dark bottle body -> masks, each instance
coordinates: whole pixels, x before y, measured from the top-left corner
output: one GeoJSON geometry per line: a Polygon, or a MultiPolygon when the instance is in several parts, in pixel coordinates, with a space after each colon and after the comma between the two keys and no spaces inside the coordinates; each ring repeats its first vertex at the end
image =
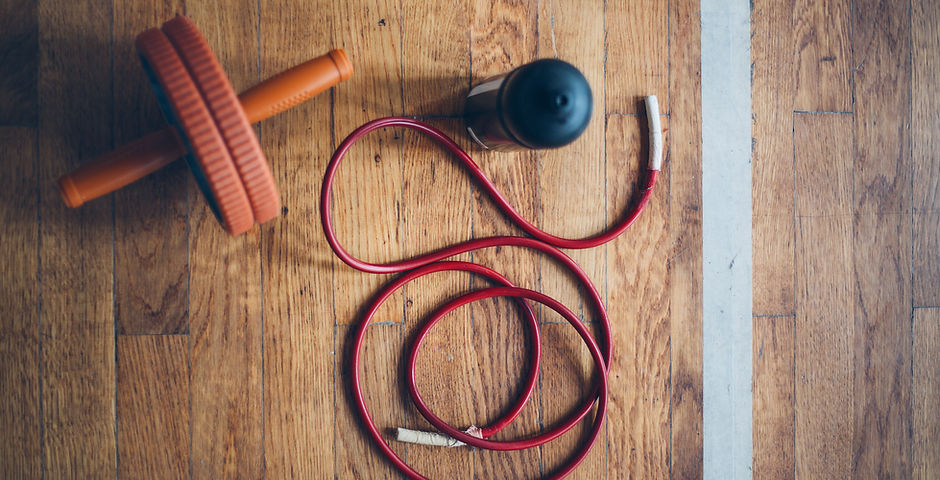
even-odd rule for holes
{"type": "Polygon", "coordinates": [[[563,61],[552,59],[542,59],[522,66],[505,74],[489,78],[472,88],[466,97],[464,115],[468,132],[472,139],[486,149],[504,151],[559,147],[572,142],[584,131],[590,119],[592,108],[592,98],[590,88],[584,76],[573,66],[563,61]]]}

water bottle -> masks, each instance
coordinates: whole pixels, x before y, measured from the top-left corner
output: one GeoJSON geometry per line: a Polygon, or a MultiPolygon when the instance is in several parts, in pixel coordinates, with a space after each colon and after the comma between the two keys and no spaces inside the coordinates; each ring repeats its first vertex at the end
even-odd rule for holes
{"type": "Polygon", "coordinates": [[[511,71],[485,80],[471,89],[466,97],[464,115],[467,131],[473,140],[486,150],[511,151],[531,149],[556,148],[573,142],[587,127],[592,111],[592,94],[589,84],[581,72],[569,63],[555,59],[541,59],[519,67],[511,71]]]}

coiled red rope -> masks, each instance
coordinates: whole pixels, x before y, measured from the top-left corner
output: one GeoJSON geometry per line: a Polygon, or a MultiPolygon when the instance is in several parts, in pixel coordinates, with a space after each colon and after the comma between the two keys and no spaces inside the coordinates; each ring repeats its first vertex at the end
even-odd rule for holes
{"type": "MultiPolygon", "coordinates": [[[[321,218],[327,240],[338,257],[354,269],[375,274],[405,273],[386,287],[373,302],[355,331],[350,365],[354,402],[370,435],[378,447],[397,468],[413,480],[426,478],[410,467],[389,447],[371,417],[360,386],[360,353],[366,330],[379,308],[395,291],[416,278],[440,271],[463,271],[480,275],[499,285],[465,294],[449,302],[432,315],[419,331],[409,353],[407,375],[409,391],[417,408],[428,421],[446,435],[472,446],[495,450],[515,450],[535,447],[559,437],[587,416],[596,403],[597,409],[589,439],[575,456],[549,478],[561,479],[575,469],[591,450],[601,430],[608,403],[608,373],[612,351],[609,319],[599,293],[585,272],[559,248],[583,249],[598,246],[619,236],[634,222],[649,200],[659,170],[659,158],[654,161],[652,153],[644,184],[629,214],[607,231],[586,239],[566,239],[544,232],[523,218],[498,191],[475,162],[448,136],[435,128],[416,120],[402,117],[388,117],[368,122],[352,132],[337,148],[326,170],[321,191],[321,218]],[[431,137],[453,154],[507,216],[533,238],[513,236],[501,236],[470,240],[410,259],[384,264],[369,263],[355,258],[343,248],[336,236],[331,219],[331,189],[338,166],[353,144],[363,136],[377,129],[393,126],[404,127],[419,131],[431,137]],[[451,311],[472,302],[493,297],[515,298],[522,304],[526,325],[532,332],[532,355],[523,392],[505,416],[479,431],[480,438],[452,427],[434,414],[422,398],[415,381],[415,365],[419,349],[431,328],[451,311]],[[540,353],[538,323],[526,300],[543,304],[563,316],[576,330],[588,348],[597,367],[593,391],[567,419],[551,430],[529,438],[511,441],[495,441],[487,439],[512,422],[519,414],[530,397],[537,381],[540,353]],[[554,299],[538,292],[516,287],[508,279],[488,267],[466,262],[444,260],[459,254],[480,249],[505,246],[529,248],[548,255],[564,266],[585,286],[586,294],[599,316],[600,335],[597,341],[572,311],[554,299]]],[[[650,110],[651,146],[658,156],[661,149],[658,127],[658,110],[650,110]]]]}

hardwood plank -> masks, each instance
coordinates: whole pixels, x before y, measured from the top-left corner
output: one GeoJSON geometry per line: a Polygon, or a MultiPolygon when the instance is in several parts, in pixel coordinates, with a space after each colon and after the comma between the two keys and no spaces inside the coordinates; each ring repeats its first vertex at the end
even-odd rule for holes
{"type": "MultiPolygon", "coordinates": [[[[591,86],[594,104],[591,120],[587,128],[577,140],[563,148],[539,151],[540,169],[539,175],[540,227],[553,234],[571,238],[583,238],[602,231],[606,226],[605,169],[605,106],[604,5],[599,2],[580,2],[565,0],[539,3],[539,57],[557,57],[577,67],[584,75],[591,86]],[[578,10],[578,15],[562,14],[578,10]]],[[[589,320],[594,315],[581,297],[581,288],[565,270],[554,263],[542,261],[541,266],[541,290],[568,306],[584,320],[589,320]]],[[[606,297],[605,248],[567,251],[594,281],[602,297],[606,297]]],[[[599,443],[576,471],[577,478],[598,478],[606,471],[607,461],[606,445],[599,443]]],[[[561,464],[573,450],[574,444],[567,441],[568,437],[543,445],[542,453],[546,471],[551,471],[549,466],[561,464]]],[[[559,418],[567,412],[567,404],[556,395],[543,396],[542,415],[546,422],[553,418],[559,418]]],[[[580,357],[582,370],[589,372],[593,369],[593,362],[585,349],[580,357]]],[[[546,362],[543,367],[544,379],[566,374],[556,371],[553,364],[546,362]]],[[[580,341],[572,331],[574,341],[580,341]]],[[[543,382],[543,391],[549,391],[543,382]]]]}
{"type": "MultiPolygon", "coordinates": [[[[401,129],[384,129],[361,139],[350,152],[341,166],[333,190],[334,205],[333,216],[338,237],[352,254],[367,261],[384,262],[400,259],[402,255],[401,203],[403,179],[401,158],[402,134],[401,129]]],[[[333,99],[335,140],[337,144],[360,125],[376,118],[402,114],[401,29],[402,23],[400,2],[388,0],[370,0],[344,4],[341,14],[333,27],[333,37],[337,46],[345,49],[357,71],[344,85],[334,91],[333,99]]],[[[353,324],[357,322],[361,307],[390,277],[361,273],[346,266],[337,258],[333,258],[334,289],[349,301],[336,302],[336,321],[341,324],[353,324]]],[[[399,293],[393,300],[401,311],[403,298],[399,293]]]]}
{"type": "MultiPolygon", "coordinates": [[[[847,112],[853,109],[851,77],[852,60],[851,29],[851,4],[849,0],[794,0],[792,14],[792,28],[780,24],[778,32],[787,36],[791,29],[796,62],[793,110],[808,111],[847,112]]],[[[790,53],[792,49],[784,48],[782,54],[790,53]]]]}
{"type": "MultiPolygon", "coordinates": [[[[243,236],[232,238],[220,227],[199,194],[194,182],[189,182],[190,226],[190,298],[192,445],[193,478],[261,477],[263,470],[262,313],[259,229],[255,228],[243,236]]],[[[246,0],[227,2],[221,5],[196,3],[187,5],[187,14],[200,29],[227,73],[236,91],[241,91],[258,81],[258,3],[246,0]]]]}
{"type": "MultiPolygon", "coordinates": [[[[513,405],[522,391],[531,360],[531,334],[523,322],[521,310],[516,303],[508,299],[478,302],[470,309],[472,318],[471,331],[470,370],[479,380],[474,390],[461,392],[473,408],[473,423],[480,426],[490,425],[513,405]]],[[[508,452],[478,449],[474,453],[474,478],[542,478],[541,448],[532,448],[524,450],[508,452]]],[[[514,422],[490,438],[494,440],[516,440],[531,437],[540,433],[542,427],[540,390],[537,386],[524,409],[514,422]]],[[[538,276],[527,273],[517,274],[527,266],[537,266],[537,255],[521,255],[517,249],[509,253],[504,249],[501,261],[485,263],[495,266],[518,285],[526,288],[537,289],[538,276]]],[[[484,288],[489,285],[480,280],[475,287],[484,288]]],[[[486,252],[477,252],[474,261],[481,262],[480,256],[486,252]]]]}
{"type": "MultiPolygon", "coordinates": [[[[462,115],[465,94],[469,89],[469,77],[470,61],[468,23],[470,8],[470,0],[452,0],[433,5],[407,0],[402,0],[402,61],[403,105],[405,115],[452,116],[462,115]],[[433,30],[427,27],[434,24],[433,30]]],[[[461,124],[455,131],[466,132],[461,124]]]]}
{"type": "Polygon", "coordinates": [[[795,316],[755,317],[753,325],[754,339],[753,351],[754,365],[754,391],[753,409],[754,413],[753,442],[754,459],[753,464],[754,478],[795,478],[794,465],[794,334],[795,316]]]}
{"type": "Polygon", "coordinates": [[[1,0],[0,8],[0,56],[3,60],[0,64],[0,125],[35,126],[37,119],[37,87],[39,59],[38,38],[37,2],[26,2],[19,0],[1,0]]]}
{"type": "MultiPolygon", "coordinates": [[[[936,192],[940,175],[940,156],[936,153],[937,137],[937,113],[940,109],[940,102],[927,91],[930,82],[936,82],[940,73],[936,65],[940,38],[936,27],[940,14],[940,7],[935,2],[912,1],[912,144],[913,176],[913,260],[913,305],[940,305],[940,293],[937,288],[940,270],[940,196],[936,192]]],[[[914,309],[913,321],[912,424],[912,478],[927,479],[940,475],[940,427],[936,392],[940,387],[940,364],[936,350],[940,344],[940,314],[937,309],[914,309]]]]}
{"type": "MultiPolygon", "coordinates": [[[[551,310],[543,309],[551,314],[543,320],[541,327],[542,350],[541,397],[542,418],[545,432],[555,427],[569,416],[575,408],[580,406],[586,396],[591,393],[594,367],[590,354],[577,333],[567,322],[551,310]]],[[[593,423],[594,410],[585,419],[562,436],[541,447],[542,464],[541,471],[543,478],[555,472],[583,447],[587,440],[593,423]]],[[[608,455],[606,432],[602,432],[588,456],[568,478],[581,479],[603,478],[608,472],[605,467],[608,455]]]]}
{"type": "MultiPolygon", "coordinates": [[[[606,108],[608,113],[640,113],[644,112],[643,97],[654,94],[658,96],[661,114],[669,114],[668,63],[668,2],[659,0],[614,0],[606,3],[605,22],[604,29],[606,33],[606,63],[604,83],[606,87],[606,108]]],[[[599,91],[596,95],[596,108],[600,107],[599,91]]]]}
{"type": "Polygon", "coordinates": [[[853,322],[851,218],[843,214],[821,217],[800,217],[797,226],[797,298],[794,348],[795,354],[795,470],[797,478],[848,478],[852,472],[852,437],[845,433],[853,429],[852,410],[853,357],[852,352],[853,322]]]}
{"type": "MultiPolygon", "coordinates": [[[[473,336],[473,326],[468,309],[464,308],[451,314],[429,333],[418,356],[416,368],[416,380],[418,388],[430,408],[441,418],[458,428],[465,429],[481,420],[476,413],[477,393],[483,390],[481,376],[476,367],[475,347],[468,342],[473,336]]],[[[437,307],[469,289],[469,274],[445,273],[416,280],[407,286],[405,321],[402,337],[409,349],[417,330],[437,307]]],[[[466,448],[441,450],[440,448],[408,445],[407,450],[409,465],[433,478],[474,478],[474,451],[466,448]]],[[[405,424],[418,430],[435,430],[412,408],[408,408],[405,424]]],[[[404,347],[398,355],[406,356],[404,347]]]]}
{"type": "Polygon", "coordinates": [[[117,341],[117,392],[119,476],[125,478],[182,478],[190,475],[190,437],[188,337],[184,335],[140,335],[136,336],[118,336],[117,341]]]}
{"type": "Polygon", "coordinates": [[[855,69],[855,93],[854,214],[853,238],[855,251],[855,373],[854,396],[855,413],[853,473],[883,477],[909,477],[911,473],[911,305],[912,301],[911,162],[911,88],[910,13],[908,6],[886,1],[862,1],[855,3],[853,29],[854,63],[861,66],[855,69]]]}
{"type": "MultiPolygon", "coordinates": [[[[406,410],[412,409],[402,374],[405,359],[401,324],[382,324],[370,326],[364,341],[361,357],[361,384],[369,412],[380,431],[386,434],[386,440],[393,450],[407,461],[411,459],[408,455],[420,448],[394,440],[394,429],[398,427],[430,429],[430,425],[422,419],[420,424],[406,421],[406,410]]],[[[404,478],[378,449],[363,427],[353,402],[350,366],[352,336],[355,326],[338,325],[335,329],[333,348],[336,356],[337,364],[333,388],[335,393],[334,432],[336,463],[335,478],[404,478]]],[[[417,454],[438,459],[451,455],[452,449],[429,448],[417,454]]],[[[390,316],[400,317],[400,311],[386,307],[375,320],[383,323],[390,316]]],[[[435,469],[417,470],[427,476],[435,477],[435,469]]]]}
{"type": "MultiPolygon", "coordinates": [[[[668,257],[661,250],[669,240],[668,195],[669,176],[667,170],[660,179],[648,206],[626,236],[607,245],[607,270],[609,291],[608,310],[614,327],[612,334],[615,355],[610,374],[610,411],[608,415],[609,471],[610,478],[669,478],[669,362],[670,340],[668,257]]],[[[628,207],[637,193],[639,173],[646,167],[648,153],[646,119],[642,116],[614,116],[608,117],[606,138],[608,155],[607,166],[608,219],[613,223],[628,207]]],[[[662,125],[668,125],[668,118],[662,118],[662,125]]]]}
{"type": "Polygon", "coordinates": [[[39,348],[38,259],[38,238],[36,132],[34,128],[14,127],[0,127],[0,159],[0,189],[0,221],[4,226],[3,241],[0,245],[0,271],[4,272],[4,288],[0,290],[0,309],[3,313],[0,322],[0,355],[5,361],[0,373],[0,391],[6,392],[0,399],[0,432],[4,432],[0,444],[0,471],[12,478],[41,478],[41,469],[39,348]]]}
{"type": "Polygon", "coordinates": [[[913,190],[914,234],[914,259],[913,288],[915,305],[940,305],[940,259],[940,198],[940,138],[937,134],[940,129],[940,103],[931,86],[940,83],[940,28],[940,3],[922,0],[914,0],[912,4],[912,73],[911,77],[913,190]]]}
{"type": "Polygon", "coordinates": [[[854,234],[856,288],[855,297],[855,384],[854,475],[871,475],[881,478],[905,478],[911,476],[911,348],[911,233],[910,214],[862,214],[855,217],[854,234]]]}
{"type": "MultiPolygon", "coordinates": [[[[573,64],[584,74],[592,88],[594,107],[591,120],[587,128],[575,142],[562,148],[537,152],[540,162],[539,195],[541,206],[540,227],[553,234],[570,238],[583,238],[602,231],[605,227],[606,202],[603,194],[572,194],[572,192],[602,192],[605,184],[604,101],[603,14],[602,5],[597,3],[561,2],[540,3],[539,23],[539,57],[555,57],[573,64]],[[555,12],[582,10],[582,15],[555,15],[555,12]]],[[[542,290],[572,308],[584,318],[587,314],[575,281],[553,264],[542,262],[542,290]]],[[[598,248],[566,252],[595,280],[601,294],[605,296],[604,250],[598,248]]]]}
{"type": "Polygon", "coordinates": [[[940,31],[937,27],[940,20],[940,4],[927,0],[912,0],[911,38],[912,42],[911,52],[912,56],[911,76],[912,98],[912,142],[914,174],[913,180],[914,207],[915,211],[935,211],[940,209],[940,154],[938,147],[940,140],[936,133],[940,127],[940,102],[930,87],[940,81],[940,66],[936,63],[940,57],[940,31]]]}
{"type": "Polygon", "coordinates": [[[918,306],[940,306],[940,264],[940,213],[940,209],[929,212],[921,213],[916,211],[913,215],[913,269],[913,305],[918,306]]]}
{"type": "MultiPolygon", "coordinates": [[[[402,2],[402,59],[403,103],[406,115],[452,115],[462,110],[462,100],[470,81],[469,0],[429,3],[409,0],[402,2]]],[[[446,154],[416,133],[403,133],[402,240],[405,257],[469,239],[472,233],[472,189],[468,178],[446,154]]],[[[478,391],[479,377],[472,366],[471,347],[466,343],[471,337],[470,309],[461,309],[433,330],[426,343],[418,367],[419,385],[428,403],[440,417],[461,428],[465,428],[476,422],[471,401],[451,393],[478,391]],[[428,372],[427,365],[435,366],[428,372]]],[[[469,275],[451,274],[417,280],[404,288],[404,338],[410,341],[421,320],[445,299],[467,290],[471,284],[469,275]]],[[[471,478],[473,474],[473,451],[469,449],[451,449],[443,453],[433,448],[408,446],[408,462],[417,470],[438,478],[471,478]]],[[[462,121],[440,119],[431,123],[447,132],[466,149],[469,143],[464,133],[462,121]]],[[[425,422],[414,411],[410,410],[406,423],[425,422]]]]}
{"type": "Polygon", "coordinates": [[[852,175],[853,171],[851,137],[852,121],[849,116],[834,115],[796,114],[794,118],[793,141],[796,147],[794,151],[794,167],[797,172],[815,172],[796,185],[796,211],[798,217],[849,216],[852,211],[852,175]],[[824,161],[827,168],[818,168],[824,161]],[[832,141],[841,137],[845,141],[832,141]]]}
{"type": "Polygon", "coordinates": [[[851,436],[845,434],[853,428],[853,381],[854,277],[852,244],[851,165],[851,119],[841,115],[796,115],[794,119],[794,161],[796,171],[816,170],[819,174],[808,176],[796,185],[797,225],[796,252],[796,307],[794,348],[794,399],[795,473],[797,478],[845,478],[851,475],[853,447],[851,436]],[[829,169],[813,168],[824,159],[829,169]],[[845,138],[845,142],[832,142],[837,138],[845,138]]]}
{"type": "MultiPolygon", "coordinates": [[[[529,360],[529,337],[516,303],[506,299],[473,303],[468,309],[472,320],[473,365],[480,378],[481,389],[474,394],[476,421],[480,426],[491,424],[517,398],[529,360]]],[[[474,84],[532,61],[537,53],[537,4],[530,2],[473,0],[471,4],[471,68],[474,84]]],[[[529,221],[536,221],[539,213],[538,186],[538,158],[535,151],[511,152],[489,152],[474,144],[470,153],[515,208],[529,221]]],[[[474,472],[476,478],[536,478],[540,476],[541,460],[540,449],[535,448],[514,452],[502,452],[480,449],[474,453],[474,472]]],[[[499,248],[473,252],[474,261],[497,269],[519,286],[538,290],[540,256],[528,250],[499,248]]],[[[509,226],[508,221],[474,185],[473,208],[473,237],[479,238],[497,235],[522,234],[518,228],[509,226]]],[[[539,387],[516,420],[493,438],[498,439],[520,439],[539,433],[541,425],[539,387]]],[[[491,285],[481,279],[474,287],[483,288],[491,285]]]]}
{"type": "Polygon", "coordinates": [[[911,77],[910,18],[906,6],[887,0],[859,0],[854,7],[853,29],[854,63],[859,66],[854,70],[855,96],[855,200],[857,213],[901,213],[910,211],[911,201],[911,77]]]}
{"type": "MultiPolygon", "coordinates": [[[[187,204],[186,187],[190,173],[184,162],[180,161],[115,193],[115,307],[119,334],[181,333],[188,331],[187,204]]],[[[114,56],[113,60],[114,90],[114,127],[115,145],[121,145],[166,126],[152,89],[142,70],[134,42],[137,35],[148,28],[157,27],[184,9],[182,0],[163,3],[133,0],[114,3],[114,56]]]]}
{"type": "Polygon", "coordinates": [[[44,475],[48,478],[95,478],[116,476],[114,327],[113,306],[113,227],[111,202],[103,199],[75,210],[66,208],[56,189],[54,180],[82,162],[111,149],[111,74],[110,2],[42,2],[38,6],[40,61],[38,135],[39,139],[40,253],[40,294],[42,299],[40,323],[41,413],[42,418],[44,475]]]}
{"type": "MultiPolygon", "coordinates": [[[[263,300],[264,473],[270,478],[331,476],[334,468],[334,375],[335,361],[333,340],[334,306],[332,251],[324,240],[318,212],[319,181],[332,149],[331,94],[327,92],[262,123],[260,139],[281,195],[283,216],[262,226],[261,245],[263,300]]],[[[317,17],[319,11],[313,3],[282,0],[262,3],[260,14],[260,76],[266,78],[302,62],[326,53],[333,45],[332,19],[326,18],[316,21],[302,20],[317,17]]],[[[344,83],[338,89],[347,89],[350,85],[344,83]]],[[[360,67],[353,55],[354,68],[360,67]]]]}
{"type": "MultiPolygon", "coordinates": [[[[752,218],[753,300],[753,315],[769,316],[792,315],[794,311],[794,221],[791,183],[791,197],[789,205],[784,207],[782,212],[763,215],[753,214],[752,218]],[[784,213],[788,210],[792,214],[788,216],[784,213]]],[[[760,168],[753,162],[755,169],[760,168]]],[[[753,180],[751,185],[756,185],[753,180]]]]}
{"type": "Polygon", "coordinates": [[[670,318],[671,438],[670,457],[672,478],[697,478],[702,476],[702,305],[701,124],[701,90],[700,71],[701,57],[699,5],[697,1],[677,0],[670,4],[669,38],[671,112],[670,119],[670,138],[677,139],[671,144],[666,165],[670,175],[669,200],[670,249],[668,253],[669,261],[670,318]]]}
{"type": "Polygon", "coordinates": [[[781,315],[794,314],[794,194],[793,143],[792,139],[796,60],[791,47],[794,43],[792,24],[794,1],[755,0],[753,4],[751,54],[753,68],[752,89],[752,191],[753,315],[781,315]]]}
{"type": "Polygon", "coordinates": [[[915,309],[913,316],[913,410],[912,414],[913,440],[913,478],[926,480],[940,475],[940,413],[940,402],[936,393],[940,390],[940,309],[931,308],[927,309],[915,309]]]}

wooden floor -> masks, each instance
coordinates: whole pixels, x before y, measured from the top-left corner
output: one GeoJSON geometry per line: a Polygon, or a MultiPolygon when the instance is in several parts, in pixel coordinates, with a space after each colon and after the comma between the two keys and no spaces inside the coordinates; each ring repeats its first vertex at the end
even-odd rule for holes
{"type": "MultiPolygon", "coordinates": [[[[347,339],[365,303],[389,279],[356,272],[335,259],[323,237],[318,209],[320,179],[332,150],[343,137],[364,121],[394,113],[422,117],[471,147],[459,119],[462,97],[472,83],[539,57],[559,57],[578,65],[595,89],[595,116],[581,140],[551,153],[472,154],[524,215],[552,233],[583,237],[615,222],[628,205],[645,152],[641,95],[657,93],[668,132],[668,160],[650,206],[629,233],[603,247],[570,253],[593,278],[613,315],[614,357],[606,432],[573,478],[697,478],[702,472],[701,115],[699,4],[693,0],[578,0],[425,2],[416,0],[301,1],[0,1],[0,266],[4,287],[0,291],[0,475],[4,478],[399,478],[366,438],[350,404],[347,339]],[[345,84],[257,127],[284,201],[283,216],[244,236],[231,239],[216,223],[182,164],[74,211],[63,206],[53,180],[85,161],[163,125],[133,47],[134,36],[180,13],[188,15],[207,37],[238,90],[333,47],[345,48],[357,71],[345,84]]],[[[940,104],[940,4],[930,0],[753,0],[754,473],[760,478],[939,478],[940,472],[940,104]]],[[[518,233],[443,152],[415,134],[390,129],[367,138],[341,168],[333,210],[341,238],[355,255],[376,261],[402,258],[472,237],[518,233]]],[[[419,358],[419,386],[436,412],[457,426],[484,425],[510,404],[527,361],[526,337],[510,302],[496,301],[461,309],[433,331],[419,358]]],[[[365,348],[364,392],[380,428],[428,426],[407,399],[399,373],[402,354],[423,316],[443,300],[483,282],[463,275],[441,274],[409,285],[383,309],[365,348]]],[[[498,438],[517,438],[552,427],[588,392],[592,361],[572,328],[548,312],[540,312],[544,356],[538,390],[522,416],[498,438]]],[[[390,443],[415,468],[433,478],[531,478],[550,473],[568,458],[587,429],[579,427],[557,441],[532,451],[441,450],[390,443]]],[[[575,284],[556,264],[524,250],[474,252],[472,260],[493,266],[519,284],[556,296],[590,322],[596,317],[575,284]]]]}

